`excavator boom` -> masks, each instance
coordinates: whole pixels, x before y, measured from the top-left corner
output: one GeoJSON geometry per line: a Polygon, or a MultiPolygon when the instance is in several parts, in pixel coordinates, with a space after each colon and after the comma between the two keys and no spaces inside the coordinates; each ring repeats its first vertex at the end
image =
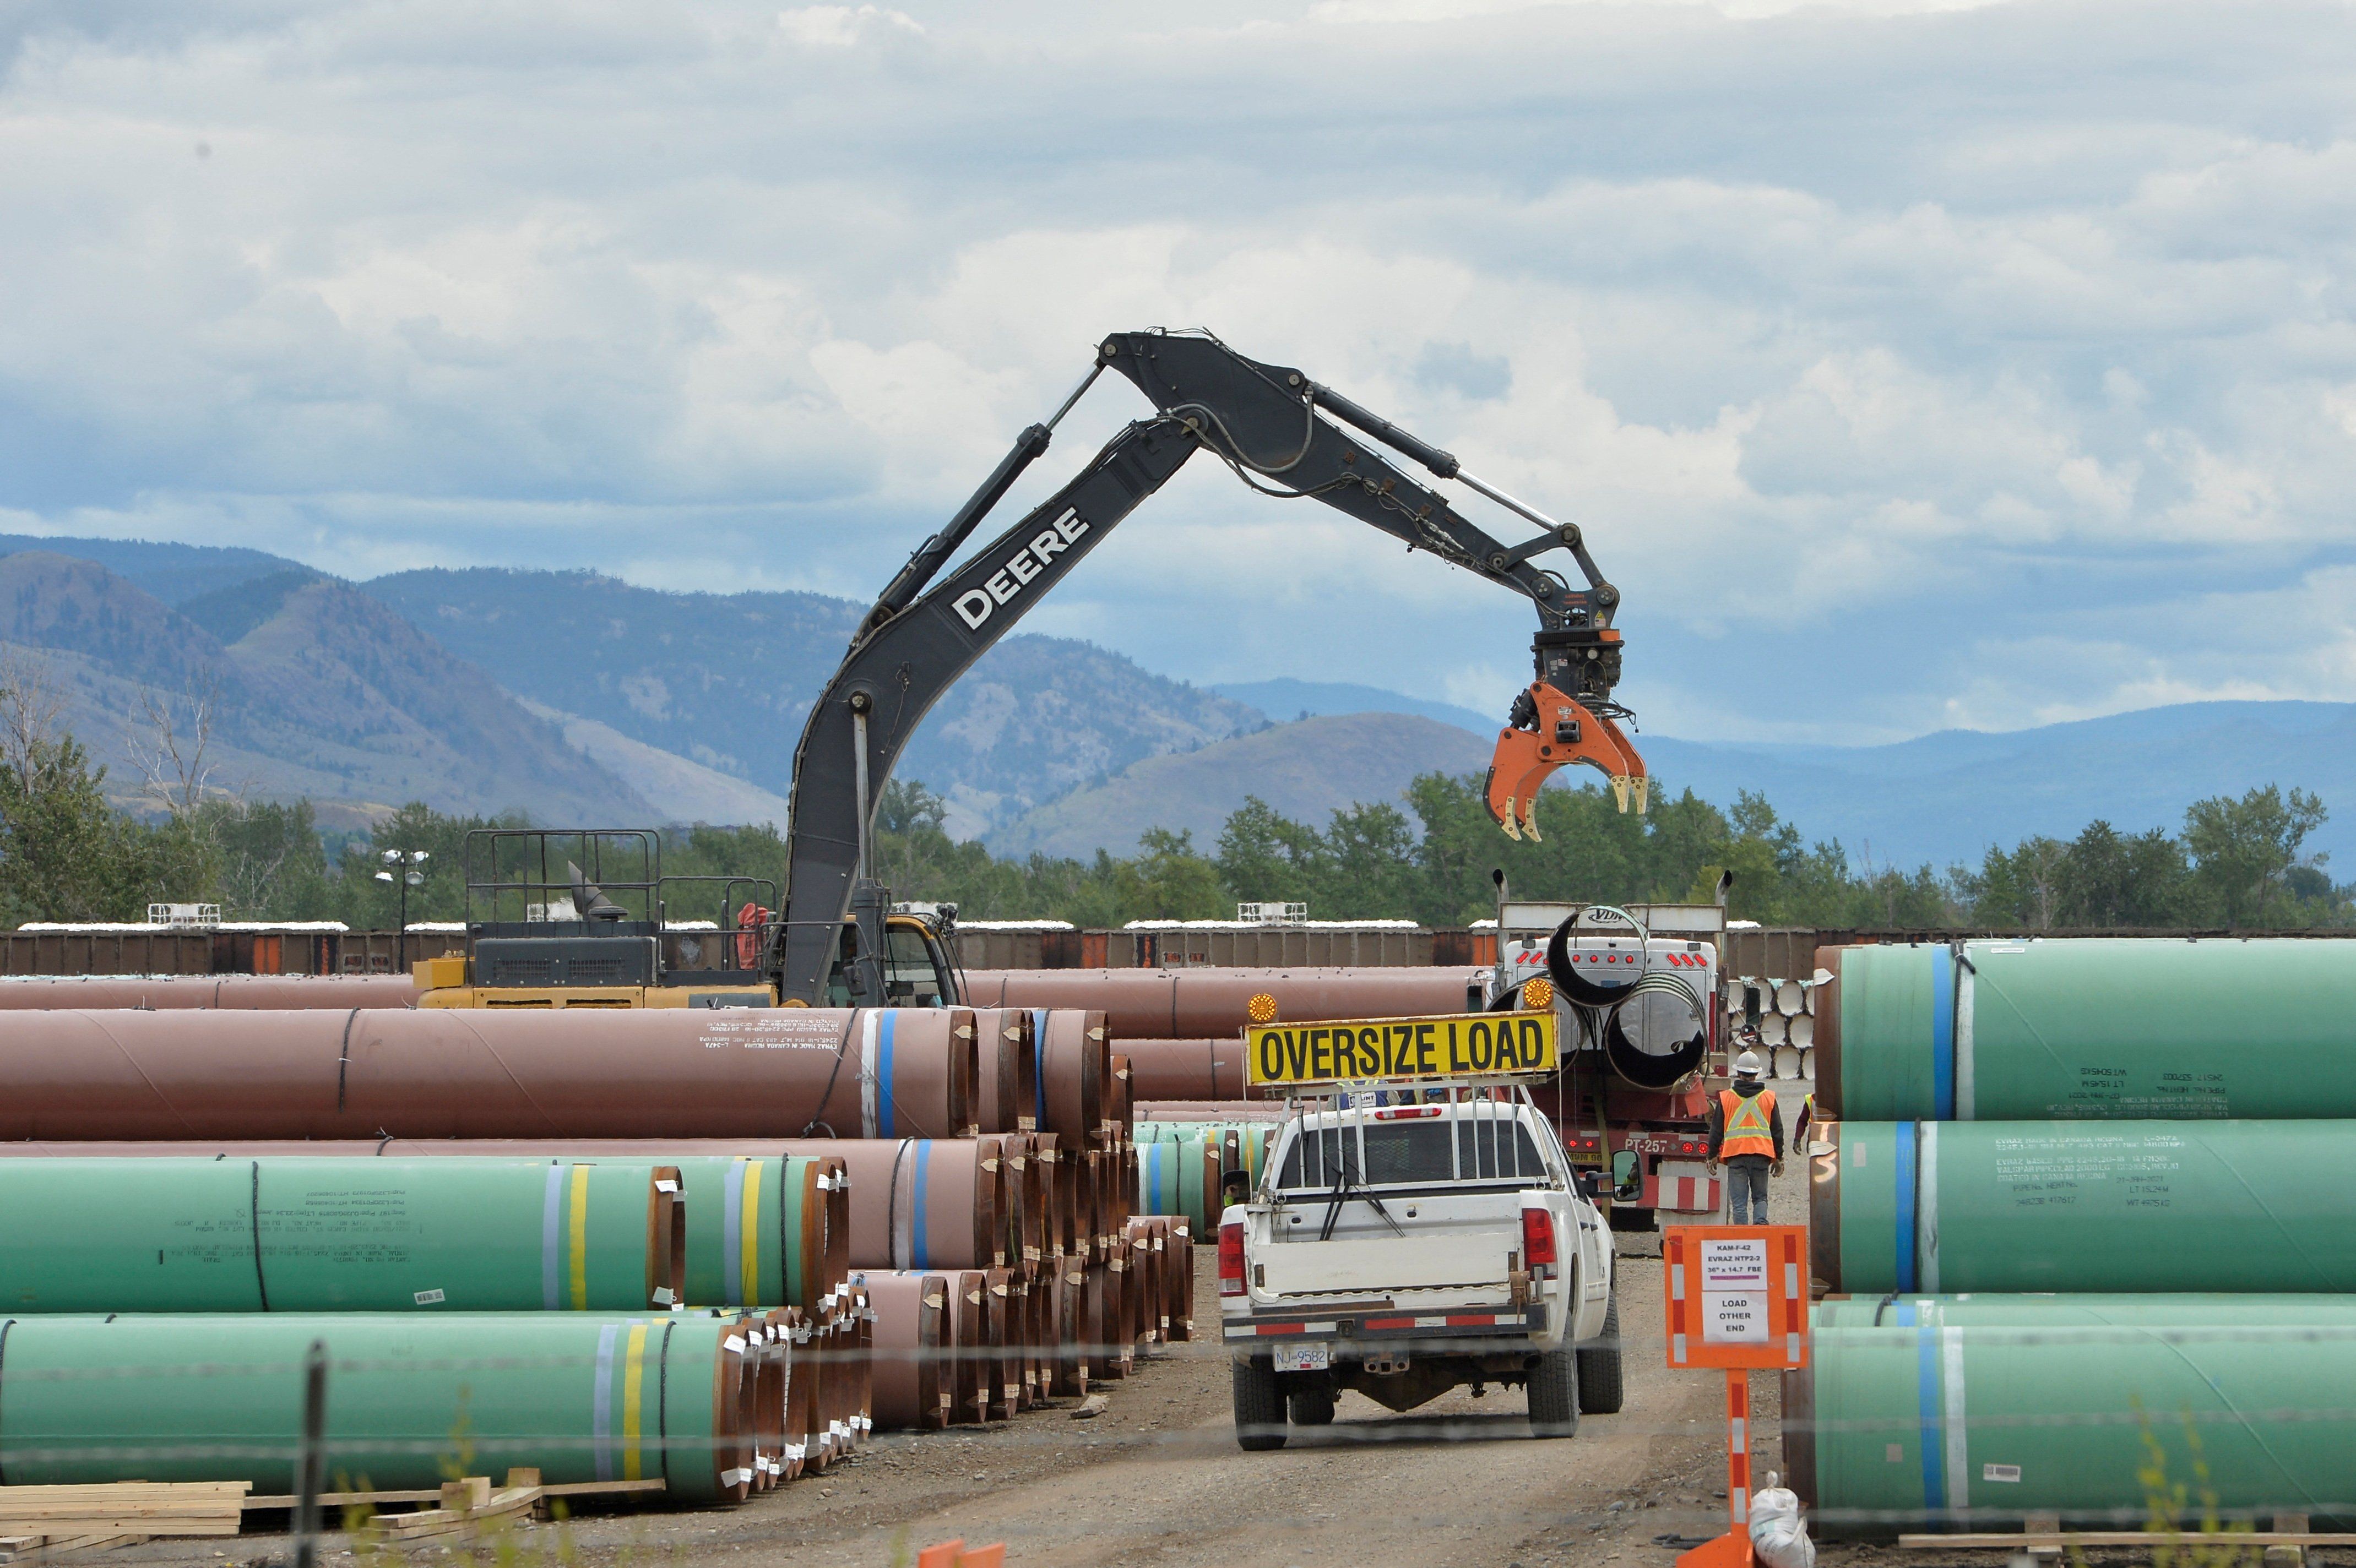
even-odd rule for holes
{"type": "Polygon", "coordinates": [[[1489,809],[1510,835],[1537,837],[1533,801],[1546,776],[1565,764],[1596,765],[1612,779],[1622,807],[1644,808],[1644,767],[1613,721],[1626,712],[1611,700],[1620,671],[1620,637],[1611,624],[1619,595],[1594,565],[1577,526],[1558,524],[1464,471],[1458,461],[1291,368],[1248,359],[1207,334],[1151,331],[1114,335],[1099,345],[1096,368],[1052,419],[1023,431],[1012,453],[945,528],[918,549],[872,609],[808,720],[796,755],[785,905],[768,952],[783,1001],[819,1002],[849,914],[858,933],[850,986],[862,1005],[883,1000],[884,893],[870,873],[868,833],[886,780],[916,726],[946,689],[1113,528],[1199,451],[1207,450],[1255,490],[1281,498],[1312,498],[1526,597],[1537,610],[1536,682],[1516,701],[1490,773],[1489,809]],[[1107,368],[1135,383],[1157,411],[1118,432],[1079,475],[943,576],[947,563],[1050,441],[1054,427],[1107,368]],[[1537,538],[1508,547],[1464,517],[1448,500],[1374,449],[1377,443],[1443,479],[1454,479],[1542,528],[1537,538]],[[1581,572],[1579,583],[1532,563],[1537,555],[1568,549],[1581,572]]]}

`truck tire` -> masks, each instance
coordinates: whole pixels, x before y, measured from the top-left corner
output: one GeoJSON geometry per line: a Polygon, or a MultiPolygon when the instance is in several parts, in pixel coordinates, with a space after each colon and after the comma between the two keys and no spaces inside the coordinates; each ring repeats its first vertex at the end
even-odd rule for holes
{"type": "Polygon", "coordinates": [[[1339,1392],[1330,1387],[1299,1390],[1289,1396],[1288,1403],[1291,1424],[1305,1426],[1329,1425],[1335,1418],[1339,1392]]]}
{"type": "Polygon", "coordinates": [[[1286,1402],[1280,1391],[1271,1362],[1266,1358],[1236,1359],[1232,1365],[1234,1417],[1238,1446],[1247,1451],[1265,1451],[1281,1448],[1286,1443],[1286,1402]]]}
{"type": "Polygon", "coordinates": [[[1568,1349],[1543,1353],[1527,1375],[1528,1418],[1534,1435],[1543,1438],[1572,1437],[1577,1433],[1580,1412],[1577,1353],[1568,1349]]]}
{"type": "Polygon", "coordinates": [[[1619,1413],[1624,1403],[1622,1343],[1615,1287],[1610,1296],[1601,1339],[1577,1350],[1577,1393],[1583,1412],[1603,1414],[1619,1413]]]}

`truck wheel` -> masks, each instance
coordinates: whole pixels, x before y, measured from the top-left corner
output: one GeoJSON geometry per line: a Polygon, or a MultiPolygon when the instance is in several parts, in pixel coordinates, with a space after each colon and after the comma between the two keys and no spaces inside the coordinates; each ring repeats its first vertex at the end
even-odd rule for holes
{"type": "Polygon", "coordinates": [[[1338,1392],[1329,1387],[1305,1390],[1290,1394],[1288,1403],[1291,1424],[1303,1426],[1329,1425],[1334,1419],[1338,1400],[1338,1392]]]}
{"type": "Polygon", "coordinates": [[[1624,1400],[1620,1323],[1615,1287],[1610,1297],[1601,1339],[1577,1350],[1577,1390],[1580,1405],[1587,1413],[1612,1414],[1621,1412],[1624,1400]]]}
{"type": "Polygon", "coordinates": [[[1232,1366],[1234,1418],[1238,1445],[1246,1451],[1263,1451],[1282,1448],[1287,1439],[1285,1401],[1279,1388],[1271,1362],[1266,1358],[1236,1359],[1232,1366]]]}
{"type": "Polygon", "coordinates": [[[1562,1349],[1544,1353],[1527,1375],[1528,1417],[1534,1435],[1541,1438],[1569,1437],[1576,1435],[1580,1414],[1577,1357],[1573,1350],[1562,1349]]]}

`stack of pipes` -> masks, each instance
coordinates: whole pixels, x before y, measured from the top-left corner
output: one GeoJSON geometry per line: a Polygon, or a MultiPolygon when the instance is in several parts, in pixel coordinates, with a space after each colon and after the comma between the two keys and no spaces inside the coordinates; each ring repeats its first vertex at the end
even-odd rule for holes
{"type": "Polygon", "coordinates": [[[1723,982],[1724,1026],[1721,1038],[1732,1042],[1745,1024],[1758,1028],[1771,1080],[1810,1081],[1816,1075],[1815,1053],[1818,982],[1813,978],[1730,976],[1723,982]]]}
{"type": "Polygon", "coordinates": [[[1811,1142],[1811,1271],[1818,1295],[1811,1368],[1786,1377],[1784,1450],[1794,1487],[1835,1531],[2011,1527],[2041,1513],[2070,1526],[2138,1524],[2171,1491],[2229,1520],[2334,1514],[2356,1435],[2342,1374],[2356,1375],[2356,1264],[2343,1245],[2347,1179],[2356,1173],[2356,1082],[2345,1069],[2355,1042],[2356,944],[2302,940],[2065,939],[1820,949],[1817,962],[1831,974],[1816,1017],[1823,1122],[1811,1142]]]}
{"type": "MultiPolygon", "coordinates": [[[[64,1324],[76,1313],[217,1312],[209,1336],[269,1335],[333,1309],[329,1349],[414,1329],[442,1351],[515,1312],[607,1317],[594,1376],[637,1376],[690,1321],[717,1323],[703,1387],[723,1390],[701,1431],[733,1456],[716,1496],[736,1496],[833,1461],[880,1420],[919,1426],[999,1415],[1126,1371],[1140,1344],[1188,1334],[1192,1230],[1182,1219],[1131,1219],[1137,1176],[1125,1084],[1100,1014],[1044,1009],[674,1009],[453,1010],[363,1008],[22,1010],[1,1027],[0,1290],[18,1323],[64,1324]],[[918,1409],[915,1361],[938,1361],[919,1379],[973,1396],[918,1409]]],[[[0,1463],[31,1442],[0,1380],[0,1463]]],[[[559,1398],[559,1381],[517,1385],[514,1399],[559,1398]]],[[[376,1417],[339,1394],[334,1405],[359,1427],[376,1417]]]]}

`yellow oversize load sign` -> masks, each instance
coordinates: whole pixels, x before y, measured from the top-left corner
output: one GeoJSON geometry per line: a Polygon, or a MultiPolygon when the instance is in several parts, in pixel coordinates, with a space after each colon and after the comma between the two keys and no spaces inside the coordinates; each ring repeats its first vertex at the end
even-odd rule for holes
{"type": "Polygon", "coordinates": [[[1552,1072],[1558,1064],[1557,1016],[1550,1011],[1249,1026],[1246,1030],[1248,1082],[1256,1086],[1420,1078],[1443,1079],[1501,1074],[1552,1072]]]}

